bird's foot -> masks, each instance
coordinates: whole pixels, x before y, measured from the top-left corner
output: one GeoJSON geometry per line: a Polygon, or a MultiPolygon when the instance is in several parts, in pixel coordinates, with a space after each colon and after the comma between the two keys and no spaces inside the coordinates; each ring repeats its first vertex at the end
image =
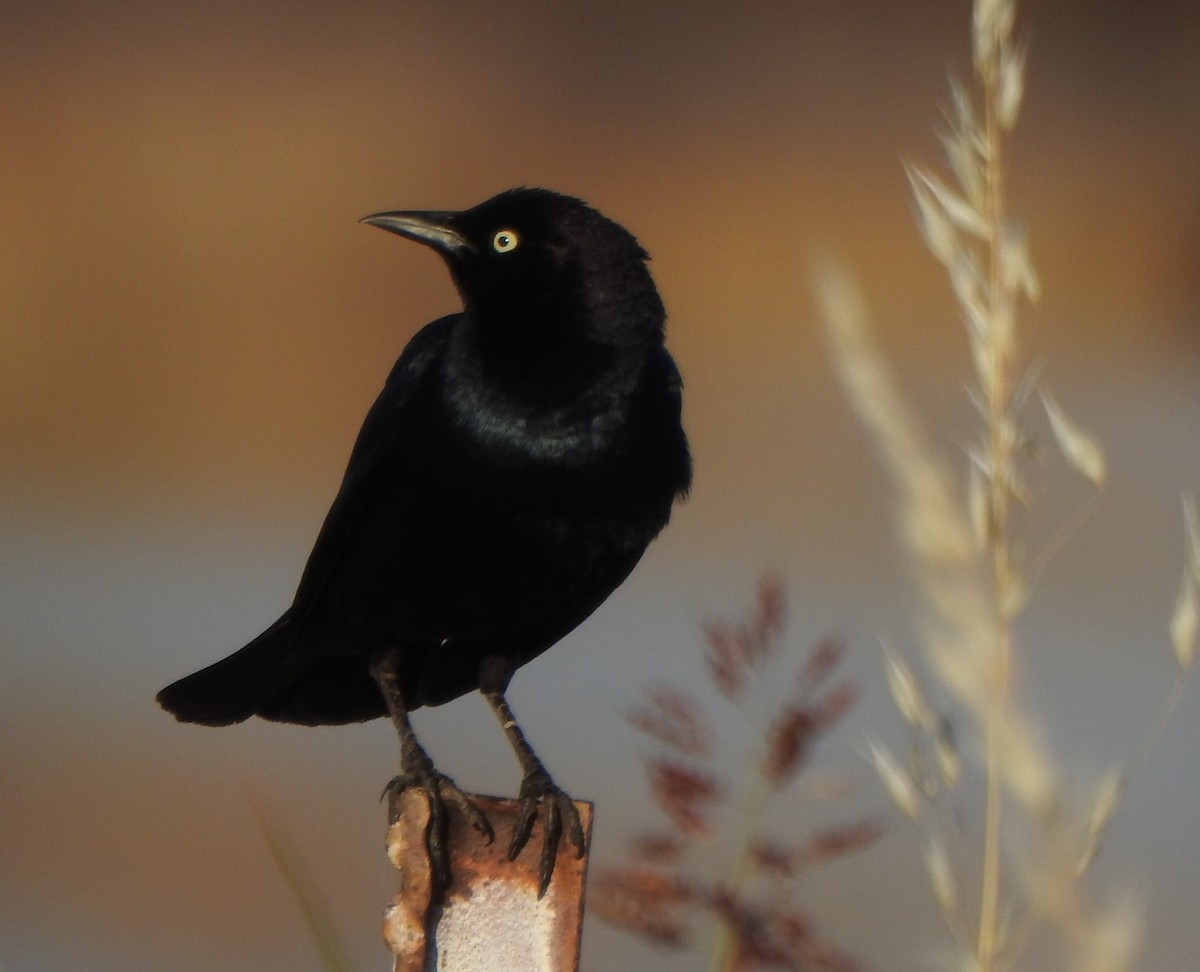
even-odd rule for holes
{"type": "Polygon", "coordinates": [[[514,860],[528,842],[537,816],[539,804],[545,811],[544,834],[539,867],[539,898],[544,896],[553,874],[559,846],[565,824],[569,840],[575,846],[577,858],[582,858],[585,851],[584,831],[578,812],[571,798],[556,785],[544,768],[527,773],[522,781],[519,796],[520,807],[508,853],[509,860],[514,860]]]}
{"type": "Polygon", "coordinates": [[[486,837],[488,844],[494,840],[494,831],[486,816],[449,777],[438,772],[431,765],[408,769],[388,782],[380,799],[389,799],[389,814],[395,814],[399,795],[408,789],[419,789],[427,796],[430,815],[425,837],[434,887],[444,893],[450,886],[452,879],[448,841],[448,805],[452,804],[463,816],[473,828],[486,837]]]}

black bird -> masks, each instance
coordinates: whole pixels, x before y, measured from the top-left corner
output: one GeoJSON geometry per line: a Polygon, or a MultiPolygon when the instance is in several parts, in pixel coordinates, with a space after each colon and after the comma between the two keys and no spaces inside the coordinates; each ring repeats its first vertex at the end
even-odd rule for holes
{"type": "Polygon", "coordinates": [[[344,724],[390,715],[401,738],[401,772],[388,786],[392,793],[414,786],[427,792],[433,812],[427,841],[438,885],[449,885],[445,801],[451,801],[490,837],[490,825],[449,778],[437,772],[412,731],[408,713],[480,689],[503,726],[522,768],[521,812],[508,855],[514,859],[528,840],[540,804],[547,816],[541,862],[541,892],[549,882],[563,825],[581,855],[584,844],[577,814],[525,740],[504,697],[514,671],[543,652],[586,619],[629,574],[691,484],[691,461],[681,422],[681,376],[664,346],[664,308],[645,263],[649,257],[630,233],[580,200],[541,189],[514,189],[463,212],[385,212],[362,221],[432,247],[446,262],[465,307],[420,329],[403,351],[361,428],[340,487],[303,572],[293,603],[275,623],[240,651],[162,690],[157,701],[181,721],[224,726],[255,716],[303,725],[344,724]]]}

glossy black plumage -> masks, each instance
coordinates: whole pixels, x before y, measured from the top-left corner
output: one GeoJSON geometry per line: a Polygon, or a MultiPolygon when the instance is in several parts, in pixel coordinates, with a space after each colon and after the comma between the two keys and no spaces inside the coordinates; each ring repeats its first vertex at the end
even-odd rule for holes
{"type": "MultiPolygon", "coordinates": [[[[462,213],[383,213],[364,220],[433,247],[443,256],[462,298],[465,310],[428,324],[407,345],[362,425],[343,480],[305,568],[292,606],[264,633],[235,654],[162,690],[158,701],[181,720],[222,726],[254,716],[309,725],[354,722],[391,714],[401,734],[403,772],[394,785],[448,790],[452,785],[432,769],[407,725],[407,711],[444,702],[478,688],[496,709],[513,672],[575,628],[625,579],[691,482],[690,459],[680,420],[680,377],[663,344],[664,311],[637,241],[622,228],[576,199],[543,190],[511,190],[462,213]]],[[[521,791],[530,804],[561,795],[522,740],[512,739],[527,776],[521,791]]]]}

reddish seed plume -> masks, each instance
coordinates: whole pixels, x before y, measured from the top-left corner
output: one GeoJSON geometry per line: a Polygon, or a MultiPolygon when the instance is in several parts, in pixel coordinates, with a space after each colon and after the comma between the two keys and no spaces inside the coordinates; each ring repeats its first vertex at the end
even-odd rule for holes
{"type": "Polygon", "coordinates": [[[765,645],[769,645],[782,635],[786,621],[786,599],[782,585],[777,578],[767,577],[760,582],[757,594],[757,608],[752,627],[760,641],[765,645]]]}
{"type": "Polygon", "coordinates": [[[647,834],[633,840],[632,850],[636,859],[645,863],[660,865],[667,865],[677,863],[687,851],[683,841],[674,834],[647,834]]]}
{"type": "MultiPolygon", "coordinates": [[[[630,713],[629,720],[662,746],[666,755],[646,763],[652,794],[670,820],[673,832],[640,837],[631,847],[636,865],[597,876],[592,885],[592,910],[648,940],[669,947],[687,946],[688,923],[702,919],[725,926],[732,946],[722,966],[727,972],[785,969],[800,972],[856,972],[855,964],[821,940],[796,901],[796,878],[803,869],[865,847],[879,835],[876,825],[864,822],[822,831],[797,847],[778,844],[764,834],[750,844],[751,874],[730,885],[698,878],[688,865],[711,857],[718,811],[724,806],[725,790],[718,777],[698,763],[714,751],[714,722],[696,699],[670,686],[649,690],[644,705],[630,713]]],[[[858,694],[848,685],[826,686],[841,659],[843,648],[838,640],[827,639],[816,645],[797,671],[794,695],[785,701],[759,745],[766,747],[760,770],[778,794],[805,768],[818,739],[852,707],[858,694]]],[[[736,623],[717,621],[704,626],[707,664],[718,691],[738,709],[750,708],[750,690],[768,679],[758,663],[783,649],[786,606],[782,585],[770,577],[760,584],[752,612],[736,623]]]]}
{"type": "Polygon", "coordinates": [[[734,628],[724,622],[706,624],[703,629],[708,646],[706,658],[713,678],[718,688],[726,698],[734,699],[739,695],[745,680],[746,670],[746,653],[734,628]]]}
{"type": "Polygon", "coordinates": [[[815,713],[807,708],[791,708],[784,711],[770,730],[767,754],[763,770],[765,778],[776,787],[792,779],[806,761],[812,743],[821,726],[815,713]]]}
{"type": "Polygon", "coordinates": [[[821,731],[825,731],[841,720],[856,703],[860,694],[856,687],[848,683],[843,683],[834,688],[821,700],[816,711],[816,720],[821,731]]]}
{"type": "Polygon", "coordinates": [[[663,872],[649,868],[633,867],[604,874],[591,883],[589,909],[605,920],[622,926],[659,946],[680,947],[685,943],[686,928],[682,916],[682,905],[690,898],[687,890],[676,880],[663,872]]]}
{"type": "Polygon", "coordinates": [[[876,841],[882,835],[882,827],[871,821],[860,821],[849,825],[829,827],[812,836],[801,852],[795,856],[796,866],[803,867],[821,863],[864,849],[876,841]]]}
{"type": "Polygon", "coordinates": [[[844,716],[857,700],[857,694],[851,685],[845,684],[836,687],[815,703],[796,702],[785,708],[773,723],[769,732],[767,754],[764,764],[764,774],[767,780],[777,787],[789,782],[804,767],[816,739],[844,716]]]}
{"type": "Polygon", "coordinates": [[[858,701],[858,688],[848,682],[837,686],[823,699],[817,709],[817,721],[823,732],[841,720],[844,715],[851,710],[858,701]]]}
{"type": "Polygon", "coordinates": [[[756,865],[764,871],[779,877],[790,877],[794,872],[793,860],[795,856],[794,852],[772,842],[764,840],[756,844],[752,851],[756,865]]]}
{"type": "Polygon", "coordinates": [[[811,925],[803,913],[793,908],[763,904],[746,904],[727,894],[713,896],[712,906],[734,937],[734,953],[733,968],[744,970],[776,969],[805,970],[825,967],[813,965],[806,957],[819,954],[824,950],[817,942],[811,925]]]}
{"type": "Polygon", "coordinates": [[[702,756],[707,754],[711,740],[702,709],[695,699],[683,692],[670,686],[662,685],[648,690],[645,705],[634,710],[627,716],[630,723],[665,745],[689,756],[702,756]]]}
{"type": "Polygon", "coordinates": [[[722,694],[731,699],[736,699],[744,685],[750,669],[759,661],[775,651],[781,638],[786,620],[786,598],[781,584],[776,579],[767,578],[760,583],[757,593],[755,609],[750,618],[736,625],[728,622],[712,622],[704,626],[705,637],[708,644],[707,660],[714,680],[722,694]]]}
{"type": "Polygon", "coordinates": [[[711,807],[721,796],[721,787],[714,777],[709,773],[664,759],[653,762],[647,767],[650,780],[651,791],[664,811],[687,836],[703,839],[709,836],[712,828],[707,815],[711,807]]]}
{"type": "Polygon", "coordinates": [[[840,663],[844,652],[844,643],[838,639],[828,637],[821,640],[812,651],[802,671],[802,680],[811,686],[817,685],[830,675],[840,663]]]}

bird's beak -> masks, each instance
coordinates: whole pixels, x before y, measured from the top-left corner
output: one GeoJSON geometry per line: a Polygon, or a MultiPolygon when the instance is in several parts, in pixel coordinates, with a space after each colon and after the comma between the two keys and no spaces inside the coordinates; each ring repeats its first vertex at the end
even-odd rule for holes
{"type": "Polygon", "coordinates": [[[378,227],[432,247],[446,254],[452,254],[465,250],[476,250],[475,246],[452,224],[458,214],[453,212],[383,212],[364,217],[359,221],[378,227]]]}

